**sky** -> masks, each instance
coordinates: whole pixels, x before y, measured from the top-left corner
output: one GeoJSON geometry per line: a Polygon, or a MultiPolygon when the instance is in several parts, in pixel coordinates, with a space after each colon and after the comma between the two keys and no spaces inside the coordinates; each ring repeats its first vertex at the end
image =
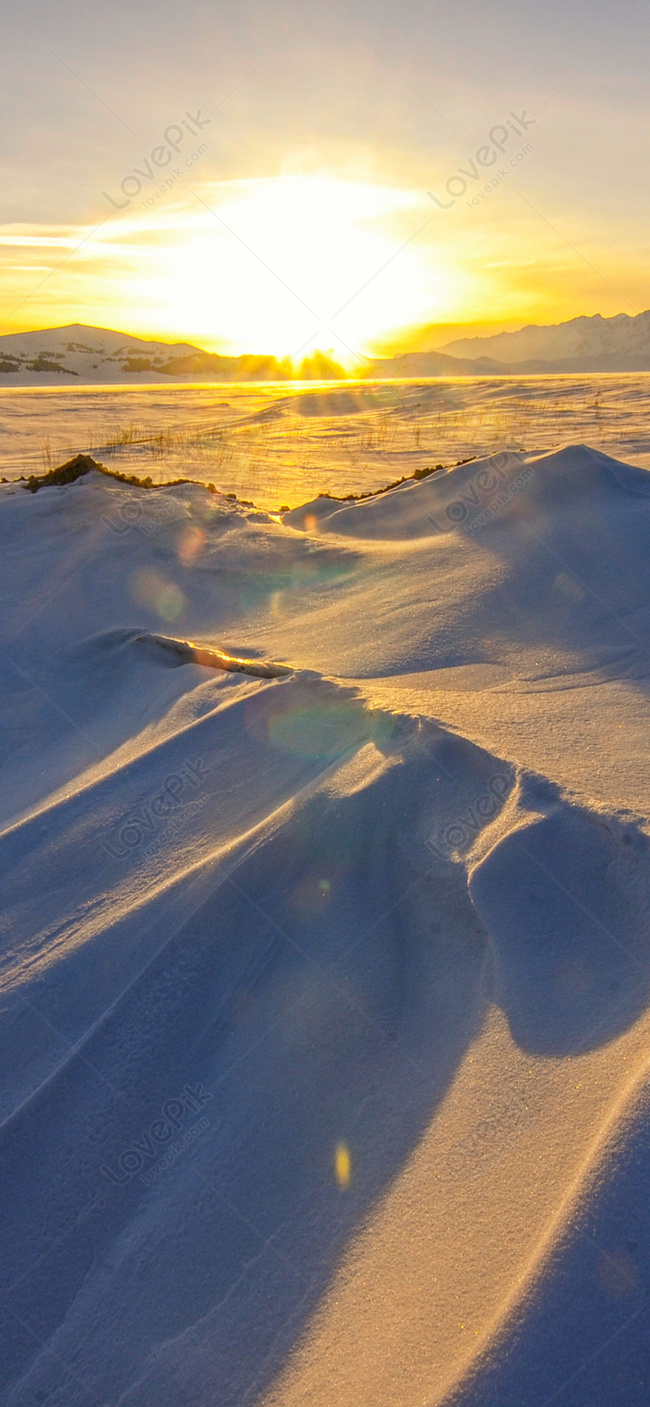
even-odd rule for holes
{"type": "Polygon", "coordinates": [[[642,0],[547,0],[544,5],[504,0],[298,3],[143,0],[88,6],[86,0],[25,0],[2,10],[0,36],[6,71],[1,101],[0,333],[82,322],[231,353],[256,352],[301,357],[318,346],[353,368],[366,356],[444,345],[451,338],[594,314],[639,313],[649,306],[647,239],[649,216],[650,97],[647,84],[650,20],[642,0]]]}

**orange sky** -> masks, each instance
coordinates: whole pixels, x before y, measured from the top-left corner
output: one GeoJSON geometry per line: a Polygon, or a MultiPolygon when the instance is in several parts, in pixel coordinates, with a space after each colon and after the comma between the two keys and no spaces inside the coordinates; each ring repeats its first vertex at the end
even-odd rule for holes
{"type": "Polygon", "coordinates": [[[55,15],[28,5],[1,21],[11,70],[6,101],[22,113],[5,155],[5,221],[0,227],[0,330],[6,332],[78,321],[194,343],[228,353],[255,351],[297,356],[321,346],[352,367],[365,355],[441,344],[464,331],[485,332],[588,314],[637,313],[647,307],[647,184],[641,178],[649,129],[643,71],[645,38],[634,29],[635,4],[601,7],[552,2],[544,21],[498,2],[487,11],[478,2],[426,13],[411,0],[396,13],[382,2],[362,17],[317,7],[308,18],[292,1],[272,11],[252,2],[234,14],[189,1],[181,24],[167,0],[153,13],[140,0],[113,25],[73,0],[63,0],[55,15]],[[30,105],[19,99],[29,76],[30,105]]]}

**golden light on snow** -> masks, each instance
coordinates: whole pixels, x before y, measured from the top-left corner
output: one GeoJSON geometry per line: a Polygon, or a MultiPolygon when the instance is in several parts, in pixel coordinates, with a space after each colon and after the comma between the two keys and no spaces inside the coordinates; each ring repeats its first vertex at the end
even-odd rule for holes
{"type": "Polygon", "coordinates": [[[351,1164],[351,1158],[349,1150],[345,1143],[339,1142],[336,1147],[334,1164],[336,1180],[341,1188],[345,1188],[349,1185],[352,1173],[351,1164]]]}

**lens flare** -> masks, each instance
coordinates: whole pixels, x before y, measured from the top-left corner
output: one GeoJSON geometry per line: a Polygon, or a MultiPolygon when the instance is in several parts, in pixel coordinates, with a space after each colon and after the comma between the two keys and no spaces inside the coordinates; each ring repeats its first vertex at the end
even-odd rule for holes
{"type": "Polygon", "coordinates": [[[352,1172],[350,1151],[345,1143],[339,1142],[336,1148],[334,1162],[335,1174],[338,1185],[342,1188],[347,1188],[351,1180],[352,1172]]]}
{"type": "Polygon", "coordinates": [[[196,525],[190,525],[183,530],[178,545],[178,557],[182,564],[186,566],[191,565],[204,549],[206,539],[204,531],[196,525]]]}
{"type": "Polygon", "coordinates": [[[185,597],[180,588],[173,582],[166,580],[153,570],[145,570],[135,574],[131,582],[132,595],[139,604],[146,606],[166,621],[174,621],[179,618],[185,605],[185,597]]]}

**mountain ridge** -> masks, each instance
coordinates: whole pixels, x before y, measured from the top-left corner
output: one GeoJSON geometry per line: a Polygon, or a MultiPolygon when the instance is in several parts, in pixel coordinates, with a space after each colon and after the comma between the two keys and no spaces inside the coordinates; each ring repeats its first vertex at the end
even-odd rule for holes
{"type": "MultiPolygon", "coordinates": [[[[582,315],[559,324],[547,325],[530,324],[514,332],[502,332],[491,336],[455,339],[440,349],[447,355],[463,358],[491,357],[501,362],[517,364],[539,360],[564,362],[578,359],[584,362],[594,362],[605,357],[631,358],[640,357],[650,366],[650,310],[634,315],[622,313],[605,319],[600,313],[590,316],[582,315]]],[[[642,369],[636,365],[629,369],[642,369]]]]}
{"type": "MultiPolygon", "coordinates": [[[[236,357],[213,353],[189,343],[145,339],[115,330],[75,323],[58,327],[0,336],[0,385],[77,384],[125,384],[142,382],[284,380],[294,379],[295,371],[288,359],[282,360],[268,354],[246,354],[236,357]]],[[[345,376],[343,368],[319,352],[300,362],[300,380],[334,379],[345,376]]]]}
{"type": "MultiPolygon", "coordinates": [[[[189,343],[148,340],[112,329],[76,323],[63,326],[0,336],[0,386],[118,384],[194,382],[339,380],[347,377],[343,366],[319,351],[302,360],[299,366],[270,354],[245,354],[236,357],[214,353],[189,343]]],[[[584,315],[553,326],[529,325],[515,332],[502,332],[489,337],[456,339],[438,350],[405,352],[393,357],[368,359],[363,375],[365,379],[404,379],[426,377],[536,375],[650,371],[650,309],[637,315],[619,314],[611,318],[584,315]]]]}

